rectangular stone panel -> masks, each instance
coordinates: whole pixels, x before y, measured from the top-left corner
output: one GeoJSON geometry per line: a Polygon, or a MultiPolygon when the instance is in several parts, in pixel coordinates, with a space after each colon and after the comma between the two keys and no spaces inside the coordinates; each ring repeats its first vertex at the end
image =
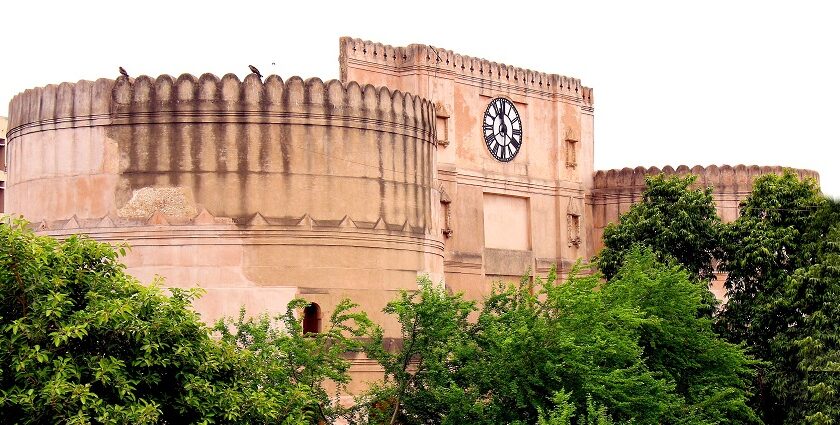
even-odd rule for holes
{"type": "Polygon", "coordinates": [[[495,194],[484,193],[483,206],[485,248],[528,251],[531,247],[529,207],[527,198],[495,194]]]}
{"type": "Polygon", "coordinates": [[[529,251],[507,250],[486,248],[484,254],[485,276],[497,276],[492,279],[497,281],[498,277],[507,276],[515,276],[517,281],[529,268],[533,270],[533,253],[529,251]]]}

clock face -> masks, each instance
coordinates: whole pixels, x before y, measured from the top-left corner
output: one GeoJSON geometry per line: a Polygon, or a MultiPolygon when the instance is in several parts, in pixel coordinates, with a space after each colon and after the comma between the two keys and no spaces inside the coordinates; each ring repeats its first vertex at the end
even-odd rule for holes
{"type": "Polygon", "coordinates": [[[509,162],[517,155],[521,147],[523,139],[522,122],[519,114],[512,102],[505,98],[494,98],[489,104],[483,118],[483,133],[486,145],[491,155],[499,161],[509,162]]]}

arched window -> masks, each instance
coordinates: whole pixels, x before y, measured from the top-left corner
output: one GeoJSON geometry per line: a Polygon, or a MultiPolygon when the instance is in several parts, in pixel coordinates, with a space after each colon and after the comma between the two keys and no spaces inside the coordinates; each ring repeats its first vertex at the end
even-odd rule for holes
{"type": "Polygon", "coordinates": [[[316,303],[312,303],[305,308],[303,314],[303,334],[312,333],[319,333],[321,325],[321,311],[320,306],[316,303]]]}

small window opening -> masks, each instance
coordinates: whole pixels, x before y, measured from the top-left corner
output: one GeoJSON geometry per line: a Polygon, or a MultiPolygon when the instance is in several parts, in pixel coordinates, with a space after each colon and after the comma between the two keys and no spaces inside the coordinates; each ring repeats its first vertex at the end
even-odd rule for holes
{"type": "Polygon", "coordinates": [[[321,311],[320,306],[316,303],[312,303],[305,308],[303,314],[303,334],[312,333],[319,333],[321,325],[321,311]]]}
{"type": "Polygon", "coordinates": [[[566,139],[566,166],[569,168],[575,168],[577,165],[577,140],[566,139]]]}
{"type": "Polygon", "coordinates": [[[581,244],[580,219],[580,216],[575,214],[570,214],[567,216],[568,220],[568,226],[569,246],[579,247],[581,244]]]}
{"type": "Polygon", "coordinates": [[[436,133],[437,145],[444,148],[448,146],[449,142],[449,120],[450,116],[446,107],[441,102],[435,103],[436,121],[436,133]]]}

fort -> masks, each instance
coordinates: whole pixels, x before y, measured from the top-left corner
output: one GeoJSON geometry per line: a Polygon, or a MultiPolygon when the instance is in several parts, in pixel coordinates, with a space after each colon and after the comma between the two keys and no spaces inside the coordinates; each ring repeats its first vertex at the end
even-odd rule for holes
{"type": "MultiPolygon", "coordinates": [[[[387,338],[399,337],[397,325],[380,311],[401,290],[415,290],[417,276],[425,274],[474,300],[489,293],[493,281],[515,279],[529,271],[543,275],[555,264],[563,274],[580,258],[587,259],[600,249],[603,229],[639,199],[646,174],[698,174],[698,185],[711,186],[722,218],[732,220],[757,175],[781,172],[782,167],[727,166],[594,170],[594,92],[577,79],[527,70],[419,44],[395,47],[344,37],[339,42],[340,80],[246,76],[193,75],[103,79],[28,89],[11,100],[6,150],[5,212],[25,215],[41,232],[59,237],[82,232],[104,242],[127,242],[133,247],[125,260],[129,272],[146,283],[161,275],[167,287],[202,287],[207,291],[196,307],[206,320],[236,314],[243,304],[250,312],[281,311],[297,295],[316,303],[304,313],[307,326],[314,331],[342,298],[350,297],[384,327],[387,338]]],[[[814,171],[798,170],[799,176],[819,178],[814,171]]],[[[356,371],[372,371],[360,359],[356,371]]]]}

